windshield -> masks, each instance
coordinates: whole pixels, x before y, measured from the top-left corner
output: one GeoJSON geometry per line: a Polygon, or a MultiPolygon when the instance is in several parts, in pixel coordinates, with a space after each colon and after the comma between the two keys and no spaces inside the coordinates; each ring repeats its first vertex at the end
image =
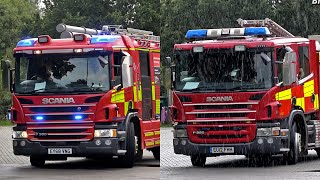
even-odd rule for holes
{"type": "Polygon", "coordinates": [[[244,91],[263,89],[268,89],[272,87],[272,49],[268,48],[256,48],[254,49],[247,49],[244,51],[238,51],[236,52],[232,49],[205,49],[203,52],[197,53],[190,51],[176,51],[176,79],[176,90],[181,91],[237,91],[235,90],[244,91]]]}
{"type": "Polygon", "coordinates": [[[15,92],[24,94],[35,93],[58,93],[101,92],[106,91],[110,89],[110,79],[109,66],[108,64],[110,56],[107,54],[84,54],[80,55],[74,54],[51,54],[49,55],[27,55],[19,57],[16,60],[15,92]]]}

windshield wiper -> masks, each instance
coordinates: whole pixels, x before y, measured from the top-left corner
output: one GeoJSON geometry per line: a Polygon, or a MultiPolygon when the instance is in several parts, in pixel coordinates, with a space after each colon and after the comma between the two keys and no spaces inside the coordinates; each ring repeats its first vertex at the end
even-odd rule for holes
{"type": "Polygon", "coordinates": [[[93,92],[104,91],[99,87],[72,87],[72,91],[70,92],[76,92],[74,93],[81,92],[93,92]]]}
{"type": "Polygon", "coordinates": [[[30,94],[28,93],[32,94],[47,93],[60,93],[60,91],[54,91],[57,90],[65,89],[62,87],[58,87],[52,88],[52,87],[48,89],[46,88],[42,88],[30,91],[23,92],[19,92],[19,93],[24,94],[30,94]]]}
{"type": "Polygon", "coordinates": [[[229,90],[241,90],[256,89],[260,89],[264,87],[261,87],[261,84],[245,84],[243,85],[236,86],[234,87],[226,89],[229,90]]]}

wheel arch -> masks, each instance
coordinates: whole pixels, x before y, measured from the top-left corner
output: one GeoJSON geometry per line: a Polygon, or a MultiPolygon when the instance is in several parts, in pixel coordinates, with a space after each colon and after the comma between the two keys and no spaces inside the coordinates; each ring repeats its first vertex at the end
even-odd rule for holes
{"type": "MultiPolygon", "coordinates": [[[[307,125],[304,114],[302,110],[293,110],[290,115],[289,117],[289,121],[288,123],[289,127],[289,132],[293,132],[292,131],[292,127],[293,123],[296,123],[297,125],[297,129],[300,134],[301,134],[301,138],[303,141],[302,140],[303,145],[302,146],[303,150],[307,150],[308,148],[308,134],[307,125]]],[[[288,133],[290,134],[292,133],[288,133]]],[[[289,139],[291,139],[290,137],[289,139]]]]}

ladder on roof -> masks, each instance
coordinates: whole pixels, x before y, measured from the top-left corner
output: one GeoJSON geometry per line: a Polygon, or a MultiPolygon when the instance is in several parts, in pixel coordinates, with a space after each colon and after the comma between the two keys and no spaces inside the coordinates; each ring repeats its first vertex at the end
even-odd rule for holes
{"type": "Polygon", "coordinates": [[[267,27],[271,33],[279,37],[294,37],[294,35],[293,35],[278,24],[272,20],[268,18],[266,18],[263,20],[244,20],[240,18],[237,21],[240,26],[243,27],[267,27]]]}
{"type": "Polygon", "coordinates": [[[128,36],[133,38],[138,41],[144,41],[151,42],[160,43],[160,36],[155,36],[152,31],[149,31],[131,28],[124,29],[122,25],[104,25],[101,30],[92,29],[83,27],[72,26],[64,24],[61,23],[56,26],[56,30],[61,33],[61,38],[72,38],[74,34],[78,33],[82,33],[92,35],[102,35],[107,34],[114,35],[118,34],[123,35],[128,35],[128,36]]]}

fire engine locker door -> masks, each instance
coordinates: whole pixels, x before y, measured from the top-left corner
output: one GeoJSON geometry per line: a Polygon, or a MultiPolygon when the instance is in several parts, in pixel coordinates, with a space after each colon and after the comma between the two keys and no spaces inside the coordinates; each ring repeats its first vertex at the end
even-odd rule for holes
{"type": "Polygon", "coordinates": [[[149,52],[140,51],[139,53],[140,57],[140,70],[141,78],[142,98],[142,119],[145,120],[150,120],[152,116],[152,87],[151,80],[150,63],[149,52]]]}

